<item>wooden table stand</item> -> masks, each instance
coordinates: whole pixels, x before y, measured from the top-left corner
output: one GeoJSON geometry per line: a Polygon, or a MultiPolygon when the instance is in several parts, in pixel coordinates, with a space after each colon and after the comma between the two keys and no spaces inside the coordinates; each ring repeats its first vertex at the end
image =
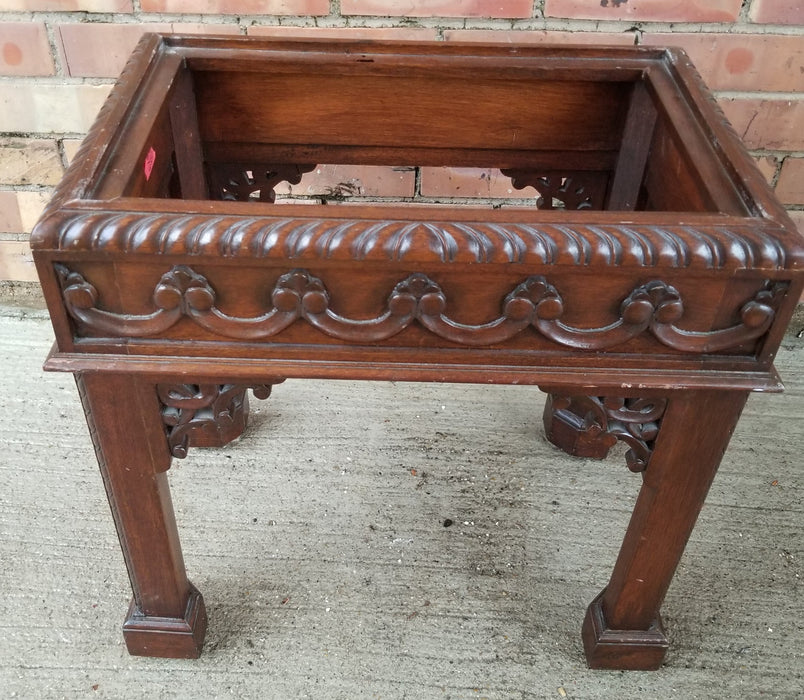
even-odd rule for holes
{"type": "Polygon", "coordinates": [[[749,391],[781,390],[771,362],[804,286],[802,240],[682,52],[656,48],[609,48],[346,42],[147,35],[136,50],[32,236],[32,248],[58,340],[45,368],[75,373],[135,596],[123,629],[132,655],[198,657],[207,625],[203,599],[186,577],[165,471],[192,446],[225,444],[244,429],[249,386],[264,399],[273,385],[290,377],[531,384],[548,392],[544,426],[550,439],[571,454],[601,458],[618,439],[628,444],[627,467],[642,474],[642,487],[610,581],[589,607],[582,629],[587,661],[593,668],[656,669],[668,650],[659,609],[749,391]],[[482,209],[453,204],[421,207],[382,202],[358,206],[276,205],[274,187],[326,163],[499,168],[515,188],[535,187],[540,205],[482,209]]]}

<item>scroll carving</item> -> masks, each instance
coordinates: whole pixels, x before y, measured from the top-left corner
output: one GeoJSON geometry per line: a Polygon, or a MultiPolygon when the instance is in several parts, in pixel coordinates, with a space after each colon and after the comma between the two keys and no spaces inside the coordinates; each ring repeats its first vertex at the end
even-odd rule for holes
{"type": "Polygon", "coordinates": [[[216,163],[209,166],[212,193],[215,199],[233,201],[248,201],[252,200],[271,203],[275,202],[276,196],[274,187],[285,180],[291,184],[297,184],[301,181],[302,175],[315,169],[316,165],[282,164],[271,164],[247,165],[236,163],[216,163]]]}
{"type": "Polygon", "coordinates": [[[540,209],[551,209],[562,208],[572,210],[590,209],[603,210],[608,178],[606,173],[591,171],[575,171],[567,173],[548,172],[526,169],[502,169],[502,174],[511,178],[514,189],[523,189],[529,186],[533,187],[541,194],[536,206],[540,209]]]}
{"type": "Polygon", "coordinates": [[[56,271],[61,284],[66,307],[73,318],[95,331],[128,337],[155,335],[172,327],[185,315],[191,315],[193,309],[211,306],[210,298],[214,300],[214,293],[204,278],[185,266],[175,267],[163,276],[151,295],[155,311],[143,315],[117,314],[97,308],[98,296],[97,289],[80,275],[61,265],[56,265],[56,271]]]}
{"type": "Polygon", "coordinates": [[[169,447],[173,457],[186,458],[189,446],[222,446],[239,436],[245,428],[248,409],[246,392],[249,387],[258,399],[266,399],[271,395],[272,384],[250,386],[233,384],[163,384],[156,387],[162,407],[162,418],[166,427],[169,447]]]}
{"type": "Polygon", "coordinates": [[[545,423],[548,439],[569,453],[582,456],[603,458],[618,440],[624,442],[629,448],[626,454],[626,462],[629,469],[634,472],[644,471],[648,465],[668,400],[661,398],[632,398],[581,396],[570,396],[551,394],[545,410],[545,423]]]}
{"type": "Polygon", "coordinates": [[[270,308],[256,317],[229,316],[216,306],[216,293],[206,279],[186,266],[176,266],[163,276],[151,295],[155,311],[142,315],[119,314],[100,309],[98,291],[79,274],[57,264],[66,308],[72,317],[91,330],[125,337],[157,335],[186,317],[207,330],[227,338],[257,340],[272,337],[301,319],[332,338],[355,343],[370,343],[390,339],[415,321],[440,338],[460,345],[486,346],[504,343],[530,326],[556,344],[582,350],[600,350],[617,346],[647,331],[663,344],[681,352],[708,353],[737,347],[764,334],[772,323],[778,301],[786,289],[785,283],[768,283],[740,308],[741,323],[727,328],[702,332],[686,330],[675,325],[683,318],[684,306],[678,290],[661,281],[652,281],[633,290],[621,304],[618,320],[598,328],[579,328],[563,323],[564,302],[558,290],[542,276],[530,276],[503,299],[501,316],[479,325],[459,323],[446,315],[447,297],[440,285],[422,273],[412,274],[396,285],[387,299],[385,312],[372,319],[349,319],[332,310],[330,296],[322,281],[303,270],[294,270],[278,278],[272,291],[270,308]]]}
{"type": "Polygon", "coordinates": [[[565,325],[558,318],[552,319],[535,318],[532,323],[541,333],[557,343],[580,349],[599,350],[618,345],[647,330],[664,345],[680,351],[701,353],[722,351],[745,343],[762,335],[770,328],[779,299],[787,288],[784,284],[767,282],[740,310],[741,323],[728,328],[701,332],[689,331],[679,328],[676,324],[684,315],[684,306],[679,293],[675,288],[660,281],[652,281],[636,288],[621,304],[619,320],[602,328],[579,329],[565,325]]]}

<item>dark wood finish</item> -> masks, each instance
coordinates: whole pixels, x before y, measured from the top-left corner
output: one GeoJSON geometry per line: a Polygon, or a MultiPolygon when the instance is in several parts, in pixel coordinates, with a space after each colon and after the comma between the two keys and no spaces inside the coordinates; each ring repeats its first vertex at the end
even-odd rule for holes
{"type": "Polygon", "coordinates": [[[610,629],[603,612],[602,603],[606,591],[604,590],[591,602],[583,622],[582,635],[587,662],[590,668],[612,670],[659,670],[669,647],[669,644],[659,617],[652,621],[646,629],[610,629]]]}
{"type": "Polygon", "coordinates": [[[515,189],[523,189],[528,186],[536,188],[540,195],[538,209],[550,209],[559,208],[580,210],[585,209],[603,209],[603,201],[609,182],[609,176],[605,172],[561,170],[553,171],[542,171],[535,169],[511,168],[502,170],[503,174],[509,176],[515,189]]]}
{"type": "Polygon", "coordinates": [[[241,162],[208,164],[208,178],[211,184],[212,198],[233,201],[257,201],[273,203],[276,197],[274,189],[278,184],[285,181],[291,184],[297,184],[301,181],[302,175],[315,169],[316,165],[281,164],[277,165],[253,160],[248,160],[241,162]]]}
{"type": "Polygon", "coordinates": [[[202,145],[197,118],[197,107],[191,75],[188,71],[179,71],[174,89],[175,93],[173,99],[168,100],[170,107],[170,122],[175,152],[175,164],[180,187],[178,197],[186,199],[206,199],[209,195],[208,185],[202,169],[197,166],[203,159],[202,145]]]}
{"type": "Polygon", "coordinates": [[[156,393],[153,386],[124,375],[78,374],[77,382],[127,567],[134,596],[124,627],[124,634],[129,652],[137,655],[193,658],[200,654],[206,627],[206,615],[203,600],[187,579],[165,472],[170,467],[170,457],[156,393]]]}
{"type": "MultiPolygon", "coordinates": [[[[606,430],[606,421],[599,420],[597,411],[590,411],[586,397],[569,397],[548,393],[543,414],[543,421],[546,438],[553,444],[572,456],[599,459],[606,458],[610,450],[617,442],[617,438],[606,430]]],[[[590,402],[595,401],[598,397],[588,397],[590,402]]]]}
{"type": "Polygon", "coordinates": [[[175,147],[171,122],[171,103],[165,99],[167,94],[173,94],[177,84],[181,82],[181,57],[176,55],[159,60],[154,64],[150,78],[160,86],[160,91],[147,90],[144,85],[131,97],[138,106],[139,122],[136,129],[131,129],[129,120],[124,119],[110,127],[125,132],[125,138],[120,138],[119,148],[105,154],[108,158],[103,167],[103,175],[97,179],[98,190],[96,196],[100,199],[122,192],[132,197],[165,197],[169,195],[168,187],[175,165],[172,158],[175,147]]]}
{"type": "Polygon", "coordinates": [[[230,160],[240,163],[326,163],[371,165],[416,166],[435,166],[517,168],[527,168],[537,164],[541,169],[552,171],[562,170],[583,171],[589,170],[606,171],[613,169],[618,155],[617,150],[552,151],[479,147],[457,150],[444,147],[415,148],[410,146],[324,146],[313,144],[258,143],[231,141],[205,141],[204,151],[207,162],[213,164],[230,160]]]}
{"type": "Polygon", "coordinates": [[[609,192],[606,208],[613,210],[623,210],[627,211],[635,209],[640,195],[657,115],[656,110],[644,82],[640,81],[633,86],[621,145],[609,192]]]}
{"type": "Polygon", "coordinates": [[[642,486],[611,578],[599,601],[590,606],[584,627],[584,644],[589,665],[594,668],[615,668],[656,669],[664,655],[655,637],[637,643],[627,637],[645,630],[660,630],[659,609],[746,400],[746,392],[702,392],[677,393],[670,398],[648,467],[644,473],[642,486]]]}
{"type": "Polygon", "coordinates": [[[706,331],[679,328],[676,324],[685,314],[684,304],[678,290],[658,280],[635,288],[619,304],[619,315],[603,327],[575,327],[564,321],[565,303],[559,291],[542,276],[530,276],[501,298],[499,312],[477,324],[451,318],[445,313],[450,304],[463,317],[468,311],[449,299],[440,285],[424,273],[413,273],[395,284],[378,316],[350,319],[332,308],[331,295],[322,280],[301,268],[280,276],[267,295],[271,303],[257,315],[237,316],[223,312],[217,305],[218,294],[205,277],[186,266],[176,266],[160,278],[151,295],[153,306],[144,314],[118,313],[98,307],[102,303],[97,288],[80,274],[58,264],[66,310],[87,336],[136,337],[169,336],[171,329],[187,318],[219,337],[241,340],[259,340],[277,337],[301,318],[326,336],[354,343],[373,343],[393,338],[416,322],[431,334],[456,345],[483,346],[502,344],[527,330],[540,334],[556,344],[583,350],[603,350],[618,346],[648,331],[663,345],[683,353],[713,352],[738,348],[765,334],[773,321],[779,301],[788,285],[767,283],[739,308],[739,320],[729,327],[706,331]]]}
{"type": "Polygon", "coordinates": [[[667,403],[666,399],[661,397],[642,397],[629,399],[614,397],[569,396],[549,393],[544,412],[545,433],[548,440],[571,455],[601,459],[606,457],[611,447],[619,440],[627,444],[626,462],[630,470],[636,472],[645,471],[649,463],[654,444],[667,403]]]}
{"type": "Polygon", "coordinates": [[[264,384],[252,387],[236,384],[199,384],[161,384],[156,387],[162,407],[162,418],[167,430],[167,438],[171,453],[176,458],[186,458],[189,447],[218,447],[226,445],[241,435],[245,429],[249,408],[247,390],[251,388],[257,398],[266,399],[270,396],[272,384],[264,384]]]}
{"type": "Polygon", "coordinates": [[[270,385],[289,377],[539,384],[550,394],[544,420],[549,439],[573,454],[601,457],[617,439],[628,444],[627,466],[642,473],[643,485],[610,583],[590,607],[582,630],[587,659],[596,668],[656,669],[668,648],[658,610],[748,391],[781,389],[772,361],[804,284],[804,249],[800,236],[682,52],[662,49],[350,42],[148,35],[140,43],[32,235],[32,248],[58,340],[45,367],[77,375],[135,596],[123,631],[132,654],[193,657],[200,652],[206,621],[202,598],[186,579],[164,471],[192,445],[223,445],[245,426],[247,386],[267,395],[270,385]],[[535,186],[540,205],[485,210],[449,205],[423,208],[376,203],[350,207],[274,205],[274,187],[283,180],[294,182],[316,163],[500,168],[516,187],[535,186]]]}
{"type": "Polygon", "coordinates": [[[248,134],[257,142],[310,143],[330,143],[337,145],[434,148],[449,142],[455,148],[478,147],[477,133],[484,133],[483,147],[495,149],[602,150],[616,148],[623,121],[622,107],[628,84],[623,82],[518,81],[465,75],[463,80],[446,81],[438,74],[427,77],[394,77],[392,90],[388,90],[386,77],[368,74],[333,80],[330,75],[301,73],[281,74],[202,71],[195,74],[202,140],[220,142],[233,135],[248,134]],[[489,106],[511,105],[516,100],[517,110],[489,106]],[[255,113],[254,104],[264,106],[255,113]],[[267,104],[261,98],[271,95],[267,104]],[[382,93],[382,100],[371,98],[382,93]]]}

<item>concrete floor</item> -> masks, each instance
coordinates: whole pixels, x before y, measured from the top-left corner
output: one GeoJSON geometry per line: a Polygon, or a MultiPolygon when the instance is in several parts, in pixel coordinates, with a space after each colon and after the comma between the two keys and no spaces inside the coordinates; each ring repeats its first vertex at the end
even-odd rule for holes
{"type": "Polygon", "coordinates": [[[71,377],[40,372],[52,335],[44,314],[7,308],[0,315],[0,445],[0,698],[408,698],[414,700],[458,698],[801,698],[804,686],[802,461],[804,417],[804,342],[790,335],[777,363],[789,391],[751,398],[662,610],[672,646],[663,669],[652,673],[591,672],[585,668],[579,632],[586,605],[607,581],[641,479],[627,471],[620,452],[602,462],[569,458],[545,442],[539,422],[544,398],[535,388],[305,381],[288,381],[266,402],[252,401],[252,430],[225,450],[195,450],[169,472],[190,577],[204,594],[211,619],[203,657],[195,662],[133,658],[126,654],[120,627],[131,593],[71,377]]]}

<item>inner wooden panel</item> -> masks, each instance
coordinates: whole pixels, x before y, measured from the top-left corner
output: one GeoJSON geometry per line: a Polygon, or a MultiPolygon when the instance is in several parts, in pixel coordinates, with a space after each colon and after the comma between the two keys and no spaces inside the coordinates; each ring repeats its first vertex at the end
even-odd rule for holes
{"type": "Polygon", "coordinates": [[[640,204],[642,209],[660,211],[712,211],[715,206],[702,182],[698,180],[672,136],[671,131],[664,119],[659,119],[655,131],[647,165],[640,204]]]}
{"type": "Polygon", "coordinates": [[[708,143],[699,145],[685,141],[665,116],[660,114],[654,129],[638,205],[639,209],[653,211],[719,212],[744,216],[748,214],[745,202],[736,189],[717,158],[701,152],[705,148],[710,148],[708,143]]]}
{"type": "MultiPolygon", "coordinates": [[[[592,207],[600,210],[618,154],[633,83],[554,80],[443,79],[437,76],[398,76],[270,74],[194,71],[199,126],[211,198],[233,198],[231,183],[248,184],[253,174],[260,173],[259,181],[288,165],[304,167],[325,163],[496,168],[550,180],[554,190],[561,186],[554,178],[564,176],[564,181],[578,183],[581,171],[586,190],[595,189],[592,207]]],[[[273,202],[262,187],[258,199],[273,202]]],[[[547,209],[555,201],[545,190],[547,209]]],[[[583,207],[589,207],[592,198],[584,194],[583,207]]]]}
{"type": "Polygon", "coordinates": [[[178,185],[178,177],[174,139],[170,116],[170,104],[167,100],[162,106],[145,141],[145,145],[136,158],[134,166],[124,190],[123,195],[133,197],[162,198],[181,197],[181,191],[178,185]]]}
{"type": "Polygon", "coordinates": [[[274,201],[273,187],[324,163],[407,166],[450,166],[500,169],[518,190],[532,185],[539,193],[539,208],[682,211],[739,211],[739,203],[717,177],[702,179],[697,162],[657,107],[642,81],[545,80],[448,79],[418,74],[410,77],[295,73],[266,73],[179,69],[167,100],[161,105],[123,194],[130,196],[274,201]]]}
{"type": "Polygon", "coordinates": [[[195,72],[195,84],[201,136],[203,143],[242,141],[245,134],[252,143],[317,144],[364,147],[547,150],[617,150],[619,142],[630,84],[622,82],[473,80],[445,80],[435,77],[341,76],[298,74],[268,74],[220,72],[195,72]]]}

